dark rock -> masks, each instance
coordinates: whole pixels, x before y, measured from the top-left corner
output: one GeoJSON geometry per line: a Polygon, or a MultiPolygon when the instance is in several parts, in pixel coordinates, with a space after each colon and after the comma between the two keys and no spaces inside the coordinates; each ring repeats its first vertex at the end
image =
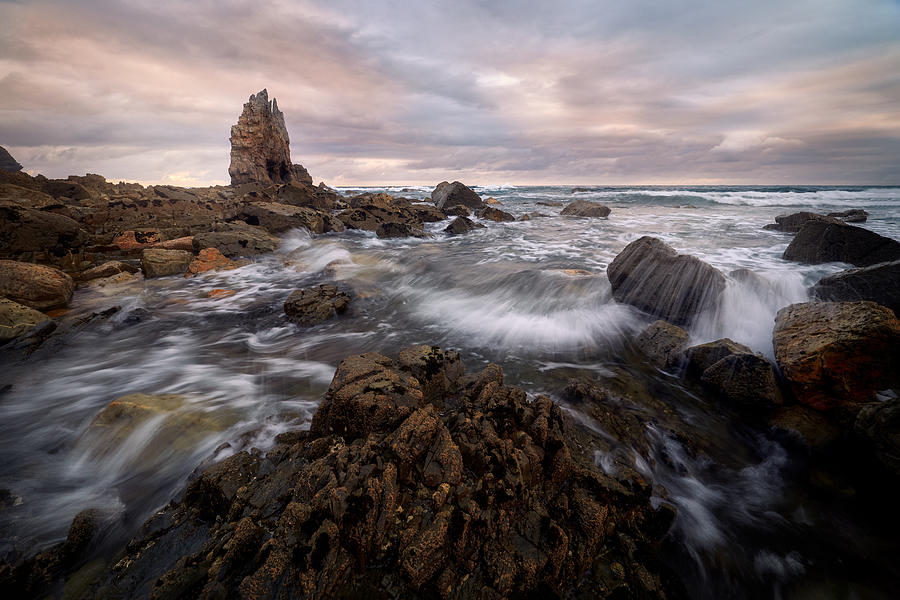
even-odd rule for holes
{"type": "Polygon", "coordinates": [[[263,90],[251,96],[237,122],[231,129],[231,162],[229,170],[232,185],[257,182],[268,183],[285,183],[295,180],[312,185],[312,179],[302,166],[292,164],[290,154],[290,144],[283,113],[278,109],[276,100],[268,101],[267,90],[263,90]]]}
{"type": "Polygon", "coordinates": [[[828,301],[843,301],[866,300],[872,301],[892,309],[896,315],[900,315],[900,261],[893,261],[860,268],[846,270],[820,279],[813,287],[811,291],[814,296],[820,299],[828,301]]]}
{"type": "Polygon", "coordinates": [[[351,298],[347,293],[339,291],[335,285],[320,285],[312,288],[296,290],[290,294],[284,304],[284,310],[289,319],[293,322],[303,326],[311,326],[319,324],[331,319],[337,314],[343,314],[347,309],[351,298]]]}
{"type": "Polygon", "coordinates": [[[470,210],[466,207],[462,205],[455,205],[442,209],[444,213],[449,216],[468,217],[472,214],[470,210]]]}
{"type": "Polygon", "coordinates": [[[717,362],[730,355],[752,353],[751,349],[743,344],[739,344],[728,338],[724,338],[718,340],[697,345],[691,347],[686,350],[685,354],[688,364],[688,374],[697,377],[701,376],[703,372],[717,362]]]}
{"type": "Polygon", "coordinates": [[[607,271],[615,299],[620,302],[628,303],[662,319],[678,325],[690,324],[700,312],[715,307],[725,286],[725,277],[717,270],[694,256],[680,255],[672,248],[657,238],[645,236],[629,244],[608,266],[607,271]]]}
{"type": "Polygon", "coordinates": [[[253,202],[243,207],[237,218],[251,225],[257,225],[273,234],[282,233],[291,229],[300,228],[306,229],[313,233],[324,233],[332,231],[344,231],[344,226],[341,221],[324,212],[306,207],[300,207],[270,202],[253,202]]]}
{"type": "Polygon", "coordinates": [[[895,475],[900,477],[900,399],[895,398],[890,400],[871,403],[866,405],[859,411],[854,426],[854,432],[864,440],[871,447],[879,461],[895,475]]]}
{"type": "Polygon", "coordinates": [[[636,338],[635,343],[638,348],[649,360],[654,365],[665,368],[678,366],[684,361],[684,350],[689,342],[689,335],[681,328],[661,320],[658,320],[651,324],[636,338]]]}
{"type": "Polygon", "coordinates": [[[800,402],[820,410],[825,410],[844,405],[871,401],[876,391],[900,385],[900,321],[890,309],[868,301],[854,302],[830,302],[794,304],[782,309],[777,313],[773,337],[775,356],[782,373],[800,402]]]}
{"type": "Polygon", "coordinates": [[[539,205],[551,207],[562,207],[563,203],[562,202],[554,201],[539,201],[535,204],[539,205]]]}
{"type": "Polygon", "coordinates": [[[458,382],[465,373],[465,369],[462,363],[458,352],[447,350],[442,350],[436,346],[421,345],[408,348],[399,353],[397,361],[399,368],[412,374],[421,383],[425,401],[439,405],[444,395],[452,392],[458,382]]]}
{"type": "Polygon", "coordinates": [[[883,236],[863,228],[854,226],[835,220],[837,222],[811,221],[805,223],[782,255],[784,259],[809,264],[817,264],[827,262],[845,262],[858,266],[868,266],[883,262],[900,261],[900,242],[883,236]]]}
{"type": "Polygon", "coordinates": [[[868,212],[862,209],[849,209],[844,211],[828,213],[826,216],[838,218],[848,223],[858,223],[867,222],[868,212]]]}
{"type": "Polygon", "coordinates": [[[421,238],[427,236],[421,227],[407,223],[390,222],[380,223],[376,230],[377,237],[382,238],[416,237],[421,238]]]}
{"type": "Polygon", "coordinates": [[[484,228],[485,226],[478,223],[474,222],[466,217],[461,216],[455,218],[448,227],[445,228],[444,231],[451,234],[463,234],[479,228],[484,228]]]}
{"type": "Polygon", "coordinates": [[[437,208],[442,210],[446,207],[461,205],[473,210],[481,209],[485,207],[484,203],[478,194],[468,187],[458,181],[451,183],[445,181],[438,184],[431,194],[431,198],[437,208]]]}
{"type": "Polygon", "coordinates": [[[809,212],[798,212],[796,213],[780,215],[775,217],[776,224],[768,224],[763,227],[766,229],[787,232],[798,232],[807,222],[814,221],[818,221],[826,223],[840,223],[840,221],[832,216],[825,216],[820,214],[809,212]]]}
{"type": "Polygon", "coordinates": [[[23,168],[21,164],[18,163],[4,147],[0,146],[0,170],[12,172],[18,172],[23,168]]]}
{"type": "Polygon", "coordinates": [[[511,222],[516,220],[512,214],[506,212],[491,206],[489,206],[477,212],[477,215],[481,218],[491,220],[497,222],[511,222]]]}
{"type": "Polygon", "coordinates": [[[150,278],[184,274],[195,257],[188,251],[169,249],[147,248],[142,251],[141,258],[141,266],[144,273],[145,277],[150,278]]]}
{"type": "Polygon", "coordinates": [[[224,255],[230,258],[245,256],[252,256],[275,251],[281,243],[279,239],[263,229],[241,223],[232,223],[227,229],[195,234],[193,241],[193,251],[198,252],[202,249],[212,247],[216,248],[224,255]]]}
{"type": "Polygon", "coordinates": [[[729,355],[716,362],[703,371],[701,378],[702,383],[725,401],[737,408],[756,411],[764,411],[784,403],[774,366],[761,354],[749,352],[729,355]]]}
{"type": "Polygon", "coordinates": [[[449,216],[435,206],[428,204],[421,204],[416,203],[411,204],[410,209],[419,221],[424,222],[437,222],[445,219],[449,216]]]}
{"type": "Polygon", "coordinates": [[[69,252],[76,252],[84,246],[88,240],[88,235],[77,222],[63,215],[9,205],[0,205],[0,256],[15,257],[27,252],[43,252],[61,257],[69,252]]]}
{"type": "Polygon", "coordinates": [[[580,187],[575,187],[570,190],[570,193],[588,192],[592,190],[590,188],[580,187]]]}
{"type": "Polygon", "coordinates": [[[0,296],[31,308],[43,311],[66,306],[73,295],[74,289],[74,283],[71,277],[56,268],[8,260],[0,260],[0,296]]]}
{"type": "Polygon", "coordinates": [[[602,218],[608,217],[611,211],[609,207],[601,204],[584,200],[577,200],[565,206],[560,214],[566,216],[602,218]]]}
{"type": "Polygon", "coordinates": [[[327,211],[334,210],[338,194],[334,191],[327,188],[318,188],[306,183],[293,180],[288,184],[276,185],[273,190],[267,190],[271,195],[272,201],[277,203],[295,206],[302,206],[327,211]]]}
{"type": "Polygon", "coordinates": [[[119,261],[109,261],[97,266],[83,271],[79,276],[79,281],[87,281],[114,276],[121,273],[137,273],[140,269],[130,264],[119,261]]]}
{"type": "Polygon", "coordinates": [[[368,193],[355,196],[349,200],[349,208],[337,215],[348,229],[358,229],[376,232],[384,225],[388,226],[382,230],[387,234],[395,231],[399,232],[404,230],[417,231],[422,229],[422,221],[408,200],[401,198],[396,198],[387,194],[375,194],[368,193]],[[386,224],[402,224],[406,227],[397,227],[386,224]]]}
{"type": "Polygon", "coordinates": [[[0,297],[0,345],[27,334],[43,322],[51,320],[46,315],[38,311],[8,299],[0,297]]]}
{"type": "Polygon", "coordinates": [[[840,440],[841,430],[820,412],[802,405],[791,405],[778,408],[769,423],[773,428],[787,433],[800,439],[806,447],[812,450],[821,450],[840,440]]]}

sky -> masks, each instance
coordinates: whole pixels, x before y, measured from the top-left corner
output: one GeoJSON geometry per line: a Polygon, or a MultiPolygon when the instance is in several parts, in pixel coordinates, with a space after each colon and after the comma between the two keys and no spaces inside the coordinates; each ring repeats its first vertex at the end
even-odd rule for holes
{"type": "Polygon", "coordinates": [[[0,143],[31,173],[56,177],[93,172],[117,180],[196,186],[228,183],[229,133],[249,95],[266,87],[286,116],[293,162],[305,165],[315,179],[336,186],[406,184],[431,185],[446,179],[477,185],[518,184],[900,184],[900,0],[693,0],[419,1],[157,0],[0,0],[0,143]]]}

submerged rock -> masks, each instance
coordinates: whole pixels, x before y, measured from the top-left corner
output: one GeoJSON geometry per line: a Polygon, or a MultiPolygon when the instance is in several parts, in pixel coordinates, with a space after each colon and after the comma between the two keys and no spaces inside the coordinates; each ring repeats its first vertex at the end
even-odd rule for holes
{"type": "Polygon", "coordinates": [[[141,264],[145,277],[150,278],[184,274],[195,257],[189,251],[169,249],[147,248],[142,251],[141,258],[141,264]]]}
{"type": "Polygon", "coordinates": [[[477,213],[480,218],[491,220],[497,222],[511,222],[516,220],[513,215],[504,211],[491,206],[489,206],[477,213]]]}
{"type": "Polygon", "coordinates": [[[900,260],[891,262],[881,263],[866,267],[846,270],[820,279],[813,287],[811,291],[814,296],[820,299],[828,301],[843,301],[866,300],[876,302],[893,310],[896,315],[900,316],[900,260]]]}
{"type": "Polygon", "coordinates": [[[900,260],[900,242],[883,236],[863,228],[846,224],[835,219],[834,222],[810,221],[804,224],[783,254],[783,259],[809,264],[817,264],[827,262],[846,262],[860,267],[873,265],[878,263],[900,260]]]}
{"type": "Polygon", "coordinates": [[[154,516],[128,546],[126,553],[88,591],[96,597],[294,597],[314,598],[371,597],[425,597],[482,598],[628,594],[646,598],[666,597],[652,545],[664,535],[675,514],[667,504],[655,511],[650,504],[651,487],[632,472],[617,479],[602,472],[582,442],[587,437],[545,396],[529,402],[521,389],[504,385],[502,370],[494,364],[475,376],[461,377],[458,362],[437,350],[418,348],[398,363],[378,354],[349,357],[341,363],[310,430],[282,434],[268,453],[240,452],[207,469],[189,485],[183,497],[154,516]],[[434,397],[453,410],[442,413],[421,392],[430,385],[420,378],[444,382],[434,397]]]}
{"type": "Polygon", "coordinates": [[[480,196],[470,188],[458,181],[451,183],[445,181],[438,184],[431,194],[431,198],[438,209],[443,209],[458,205],[462,205],[473,210],[483,209],[485,205],[480,196]]]}
{"type": "Polygon", "coordinates": [[[407,223],[387,222],[379,225],[375,232],[378,238],[383,238],[415,237],[420,238],[426,236],[425,232],[422,227],[407,223]]]}
{"type": "Polygon", "coordinates": [[[844,211],[828,213],[826,216],[838,218],[848,223],[867,222],[868,212],[862,209],[849,209],[844,211]]]}
{"type": "Polygon", "coordinates": [[[20,304],[43,311],[66,306],[73,295],[74,289],[74,283],[71,277],[59,270],[51,267],[9,260],[0,260],[0,295],[20,304]]]}
{"type": "Polygon", "coordinates": [[[775,356],[782,373],[789,383],[799,401],[816,409],[825,410],[851,403],[861,403],[871,401],[876,391],[900,385],[900,322],[891,310],[872,302],[830,302],[794,304],[782,309],[777,313],[773,337],[775,356]]]}
{"type": "Polygon", "coordinates": [[[611,211],[609,207],[598,203],[584,200],[577,200],[565,206],[560,213],[561,215],[568,216],[602,218],[608,217],[611,211]]]}
{"type": "Polygon", "coordinates": [[[14,339],[25,335],[34,329],[37,325],[50,320],[48,316],[38,311],[8,299],[0,297],[0,345],[14,339]]]}
{"type": "Polygon", "coordinates": [[[479,223],[477,223],[468,218],[463,216],[458,216],[443,230],[446,232],[452,234],[463,234],[481,228],[485,228],[485,226],[479,223]]]}
{"type": "Polygon", "coordinates": [[[321,285],[311,288],[296,290],[290,294],[284,304],[284,310],[289,319],[293,322],[303,326],[312,326],[322,323],[347,310],[350,302],[350,296],[346,293],[338,290],[337,286],[331,285],[321,285]]]}
{"type": "Polygon", "coordinates": [[[696,257],[678,254],[675,250],[657,238],[645,236],[629,244],[608,266],[607,272],[615,300],[633,305],[662,319],[678,325],[690,324],[698,314],[717,305],[719,296],[725,287],[725,278],[719,271],[696,257]]]}
{"type": "Polygon", "coordinates": [[[665,368],[677,367],[684,361],[684,351],[689,342],[689,335],[681,328],[661,320],[658,320],[651,324],[636,338],[635,343],[638,348],[649,360],[654,365],[665,368]]]}

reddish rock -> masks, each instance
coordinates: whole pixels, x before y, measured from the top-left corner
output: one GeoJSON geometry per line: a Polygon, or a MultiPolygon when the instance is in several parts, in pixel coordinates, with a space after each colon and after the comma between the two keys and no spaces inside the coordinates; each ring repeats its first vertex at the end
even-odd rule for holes
{"type": "Polygon", "coordinates": [[[110,277],[122,273],[137,273],[139,269],[129,264],[119,261],[109,261],[97,266],[86,270],[79,275],[79,281],[88,281],[96,279],[110,277]]]}
{"type": "Polygon", "coordinates": [[[160,235],[158,231],[126,231],[114,237],[112,241],[113,245],[117,246],[120,250],[127,251],[151,247],[160,241],[160,235]]]}
{"type": "Polygon", "coordinates": [[[218,299],[230,297],[236,295],[237,292],[235,290],[225,289],[214,289],[207,294],[208,298],[218,299]]]}
{"type": "Polygon", "coordinates": [[[193,251],[193,236],[185,236],[174,239],[160,242],[153,245],[154,248],[171,249],[189,251],[193,251]]]}
{"type": "Polygon", "coordinates": [[[20,304],[42,311],[66,306],[73,295],[74,285],[72,278],[56,268],[8,260],[0,260],[0,295],[20,304]]]}
{"type": "Polygon", "coordinates": [[[231,270],[239,267],[234,261],[226,257],[216,248],[208,248],[200,251],[195,259],[188,266],[184,276],[189,277],[212,270],[231,270]]]}
{"type": "Polygon", "coordinates": [[[816,409],[823,410],[872,400],[876,391],[900,385],[900,321],[890,309],[869,301],[853,302],[830,302],[794,304],[782,309],[777,313],[773,338],[776,361],[799,401],[816,409]]]}

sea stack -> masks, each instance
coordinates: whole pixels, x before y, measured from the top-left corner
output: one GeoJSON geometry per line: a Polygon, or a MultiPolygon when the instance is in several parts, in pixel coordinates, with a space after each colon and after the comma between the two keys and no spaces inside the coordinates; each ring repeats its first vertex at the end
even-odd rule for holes
{"type": "Polygon", "coordinates": [[[229,171],[232,185],[251,183],[288,183],[292,181],[312,184],[312,179],[303,166],[291,164],[289,136],[285,125],[284,114],[279,110],[275,98],[269,101],[267,90],[263,90],[249,97],[237,122],[231,129],[231,160],[229,171]]]}
{"type": "Polygon", "coordinates": [[[0,169],[13,172],[18,172],[23,168],[4,147],[0,146],[0,169]]]}

